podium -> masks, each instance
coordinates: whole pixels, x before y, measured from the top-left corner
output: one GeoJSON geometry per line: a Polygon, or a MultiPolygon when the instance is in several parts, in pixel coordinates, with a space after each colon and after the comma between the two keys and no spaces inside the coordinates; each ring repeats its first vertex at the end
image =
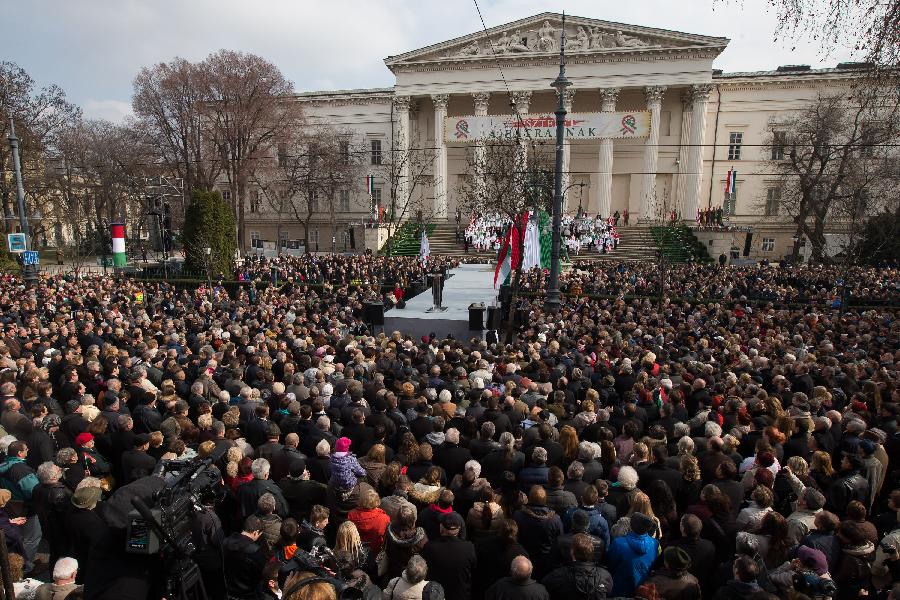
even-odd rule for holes
{"type": "Polygon", "coordinates": [[[442,295],[444,276],[442,273],[429,273],[428,277],[432,290],[433,302],[433,306],[425,312],[442,312],[446,310],[442,305],[442,295]]]}

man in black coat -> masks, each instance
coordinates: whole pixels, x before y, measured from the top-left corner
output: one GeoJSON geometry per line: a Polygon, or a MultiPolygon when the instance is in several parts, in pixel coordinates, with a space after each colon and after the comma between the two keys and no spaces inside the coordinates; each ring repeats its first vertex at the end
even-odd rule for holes
{"type": "Polygon", "coordinates": [[[298,449],[299,441],[299,436],[295,433],[289,433],[285,438],[285,444],[278,450],[272,454],[270,459],[268,456],[258,455],[263,458],[268,458],[271,467],[270,476],[272,481],[279,482],[290,473],[294,470],[295,464],[301,473],[305,470],[306,458],[298,449]]]}
{"type": "Polygon", "coordinates": [[[223,561],[228,598],[235,600],[256,600],[263,569],[267,561],[267,554],[263,543],[258,541],[262,534],[262,525],[260,519],[253,514],[246,518],[241,532],[235,532],[222,542],[223,561]]]}
{"type": "MultiPolygon", "coordinates": [[[[88,565],[90,558],[95,546],[105,536],[107,529],[106,523],[96,510],[102,491],[97,487],[83,487],[75,492],[71,499],[72,508],[66,520],[66,530],[70,544],[72,555],[81,565],[88,565]]],[[[86,575],[87,568],[82,567],[79,571],[76,582],[81,583],[86,575]]]]}
{"type": "Polygon", "coordinates": [[[677,469],[667,466],[668,452],[664,444],[658,444],[653,447],[652,453],[653,457],[653,462],[646,467],[638,471],[639,475],[639,488],[646,493],[652,482],[658,480],[664,482],[669,488],[672,493],[673,497],[678,497],[683,484],[683,478],[681,472],[677,469]]]}
{"type": "Polygon", "coordinates": [[[687,514],[682,517],[680,523],[681,538],[675,541],[672,545],[685,551],[690,558],[690,565],[687,570],[696,577],[700,584],[703,597],[711,597],[714,590],[716,568],[718,563],[715,546],[711,541],[700,537],[704,525],[698,516],[687,514]]]}
{"type": "Polygon", "coordinates": [[[273,482],[269,480],[270,470],[270,463],[264,459],[255,459],[251,467],[254,479],[239,486],[237,490],[237,498],[241,511],[242,518],[247,518],[256,512],[259,498],[266,493],[272,493],[276,501],[276,507],[275,511],[280,517],[285,518],[289,515],[287,502],[284,497],[280,488],[273,482]]]}
{"type": "Polygon", "coordinates": [[[457,600],[471,600],[472,582],[477,562],[474,544],[459,538],[459,533],[464,521],[457,513],[450,513],[441,520],[440,536],[427,542],[421,554],[428,564],[428,576],[430,580],[439,582],[444,589],[446,598],[457,600]]]}
{"type": "Polygon", "coordinates": [[[121,463],[122,485],[127,484],[140,478],[152,474],[157,464],[155,458],[148,454],[150,440],[150,436],[145,433],[134,435],[134,448],[124,451],[121,456],[121,463]]]}
{"type": "Polygon", "coordinates": [[[52,464],[47,467],[38,467],[38,476],[41,482],[33,491],[32,495],[34,512],[38,515],[41,526],[42,536],[48,541],[50,553],[49,564],[53,565],[57,559],[68,555],[70,551],[70,543],[66,530],[66,522],[71,505],[72,494],[60,480],[63,474],[61,469],[56,464],[52,464]]]}
{"type": "Polygon", "coordinates": [[[612,589],[612,578],[609,572],[598,565],[594,558],[594,544],[590,537],[584,534],[575,534],[571,548],[571,563],[553,570],[541,582],[549,594],[550,600],[573,600],[579,598],[604,598],[612,589]]]}
{"type": "Polygon", "coordinates": [[[465,470],[465,466],[468,461],[472,460],[472,455],[468,448],[464,448],[459,446],[460,435],[458,430],[454,428],[449,428],[445,435],[445,441],[442,445],[437,447],[434,452],[434,462],[445,470],[448,480],[452,481],[455,475],[461,475],[465,470]]]}
{"type": "Polygon", "coordinates": [[[510,576],[502,578],[497,581],[486,590],[485,600],[550,600],[550,596],[545,586],[532,579],[532,565],[529,559],[523,556],[518,556],[511,562],[510,576]]]}
{"type": "MultiPolygon", "coordinates": [[[[279,442],[281,435],[281,429],[277,424],[272,423],[268,424],[267,441],[256,448],[255,457],[260,458],[264,458],[272,464],[274,457],[285,447],[279,442]]],[[[279,478],[273,476],[273,481],[278,481],[279,478]]]]}
{"type": "Polygon", "coordinates": [[[352,411],[352,422],[344,421],[347,425],[341,430],[341,436],[348,437],[351,441],[351,445],[359,456],[364,456],[369,450],[374,443],[375,437],[374,428],[365,424],[366,415],[362,410],[357,408],[352,411]]]}

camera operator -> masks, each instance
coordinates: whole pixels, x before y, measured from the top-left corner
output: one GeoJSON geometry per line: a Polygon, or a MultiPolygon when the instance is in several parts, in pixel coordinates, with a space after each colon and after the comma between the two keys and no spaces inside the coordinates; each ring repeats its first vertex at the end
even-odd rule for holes
{"type": "Polygon", "coordinates": [[[806,546],[799,546],[797,552],[797,558],[782,565],[768,574],[770,579],[782,591],[786,593],[793,589],[796,592],[804,594],[814,599],[830,598],[834,594],[836,587],[829,573],[827,560],[823,552],[806,546]]]}
{"type": "Polygon", "coordinates": [[[262,525],[259,518],[255,515],[250,515],[245,521],[241,531],[232,534],[223,541],[223,565],[225,573],[226,599],[231,600],[257,600],[257,591],[268,556],[263,543],[259,541],[262,535],[262,525]]]}
{"type": "Polygon", "coordinates": [[[224,573],[223,569],[222,546],[225,536],[221,521],[215,511],[215,496],[211,494],[205,494],[201,497],[200,510],[194,511],[191,526],[193,542],[196,549],[192,556],[200,571],[207,594],[209,598],[221,598],[225,596],[224,573]]]}

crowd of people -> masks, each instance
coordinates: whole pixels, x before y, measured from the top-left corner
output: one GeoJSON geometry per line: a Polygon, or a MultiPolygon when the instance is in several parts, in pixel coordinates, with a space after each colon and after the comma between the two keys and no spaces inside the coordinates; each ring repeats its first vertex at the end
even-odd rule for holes
{"type": "Polygon", "coordinates": [[[613,224],[611,219],[604,219],[599,215],[592,217],[584,213],[575,216],[567,215],[563,217],[562,222],[563,239],[569,256],[579,256],[583,250],[589,252],[593,251],[602,254],[606,254],[618,247],[619,237],[617,227],[613,224]]]}
{"type": "MultiPolygon", "coordinates": [[[[414,277],[414,261],[371,257],[281,258],[245,265],[247,276],[269,279],[272,265],[287,284],[212,293],[123,278],[45,276],[30,290],[13,276],[0,278],[0,521],[19,598],[121,600],[172,597],[164,560],[125,553],[121,507],[148,490],[166,486],[159,469],[186,461],[210,461],[218,492],[193,500],[192,555],[209,598],[239,600],[331,600],[339,597],[396,600],[772,599],[900,599],[900,384],[900,297],[897,270],[697,266],[672,268],[665,280],[670,295],[711,300],[694,304],[621,297],[655,290],[653,265],[593,266],[567,272],[562,283],[616,298],[565,295],[559,314],[531,305],[527,321],[506,343],[372,332],[361,321],[372,283],[393,274],[414,277]],[[881,308],[809,309],[790,304],[828,297],[840,285],[881,308]],[[739,300],[746,295],[771,302],[751,307],[739,300]]],[[[526,284],[538,288],[542,274],[527,273],[526,284]]]]}

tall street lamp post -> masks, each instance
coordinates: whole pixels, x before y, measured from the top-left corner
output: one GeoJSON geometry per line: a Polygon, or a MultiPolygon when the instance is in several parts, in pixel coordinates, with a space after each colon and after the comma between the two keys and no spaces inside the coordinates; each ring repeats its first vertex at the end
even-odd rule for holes
{"type": "MultiPolygon", "coordinates": [[[[33,250],[34,243],[30,238],[29,227],[25,204],[25,196],[22,178],[19,151],[19,141],[15,132],[14,122],[11,116],[10,121],[10,133],[8,139],[12,155],[16,187],[17,210],[18,209],[21,233],[25,234],[26,244],[26,249],[33,250]]],[[[23,262],[22,269],[23,277],[26,287],[32,287],[38,279],[37,265],[27,264],[23,262]]]]}
{"type": "Polygon", "coordinates": [[[550,86],[557,90],[558,98],[558,105],[555,112],[556,120],[556,142],[554,188],[552,211],[552,232],[551,263],[545,302],[545,308],[547,312],[554,313],[560,308],[560,292],[559,287],[561,232],[561,217],[563,192],[562,187],[565,123],[565,117],[567,113],[565,106],[565,89],[571,85],[565,74],[565,15],[563,12],[562,19],[560,46],[560,70],[558,76],[550,86]]]}

